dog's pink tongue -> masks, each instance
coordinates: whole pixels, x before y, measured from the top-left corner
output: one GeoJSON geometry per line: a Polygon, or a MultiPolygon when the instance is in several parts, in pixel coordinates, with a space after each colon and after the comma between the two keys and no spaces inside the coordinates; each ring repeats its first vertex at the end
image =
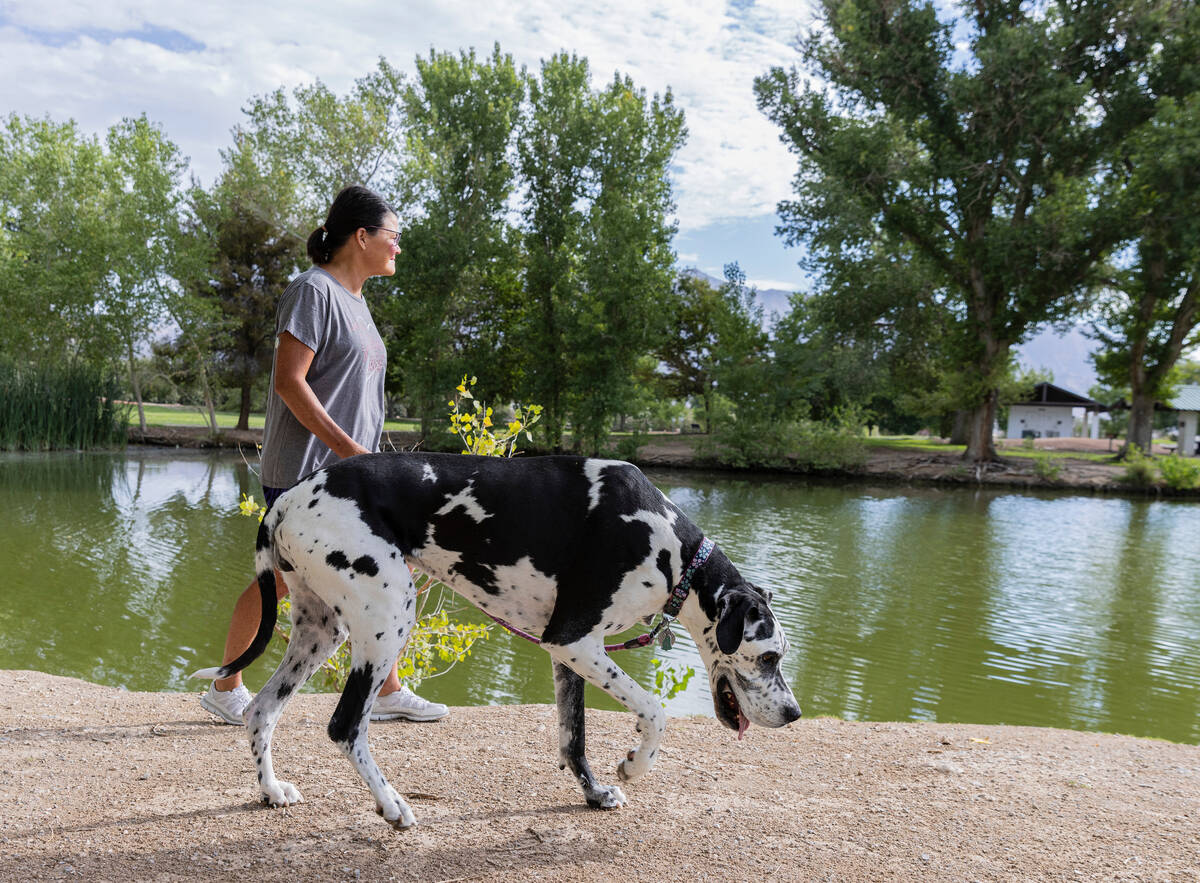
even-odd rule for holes
{"type": "Polygon", "coordinates": [[[738,718],[738,740],[741,740],[751,724],[748,719],[739,709],[738,718]]]}

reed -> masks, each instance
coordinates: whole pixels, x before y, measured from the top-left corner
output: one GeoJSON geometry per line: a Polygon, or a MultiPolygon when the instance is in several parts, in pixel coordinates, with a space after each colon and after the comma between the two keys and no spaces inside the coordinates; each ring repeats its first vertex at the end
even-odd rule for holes
{"type": "Polygon", "coordinates": [[[60,364],[20,365],[8,360],[0,360],[0,450],[31,451],[65,449],[79,450],[123,445],[126,437],[126,407],[116,403],[118,390],[115,381],[99,369],[80,364],[60,364]]]}

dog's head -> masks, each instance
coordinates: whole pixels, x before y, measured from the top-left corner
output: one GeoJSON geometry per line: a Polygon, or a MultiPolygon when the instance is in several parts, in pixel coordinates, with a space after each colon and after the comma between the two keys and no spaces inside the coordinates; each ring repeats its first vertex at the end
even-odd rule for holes
{"type": "Polygon", "coordinates": [[[751,723],[767,727],[779,727],[800,718],[801,710],[781,671],[781,662],[788,649],[788,642],[770,606],[771,595],[746,581],[730,587],[723,587],[716,600],[716,616],[704,633],[700,648],[708,672],[716,716],[722,723],[738,732],[740,738],[751,723]]]}

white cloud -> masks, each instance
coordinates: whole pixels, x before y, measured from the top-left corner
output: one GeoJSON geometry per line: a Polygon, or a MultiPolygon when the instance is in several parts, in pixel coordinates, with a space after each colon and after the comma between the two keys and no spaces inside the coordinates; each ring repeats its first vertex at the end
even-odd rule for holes
{"type": "Polygon", "coordinates": [[[791,41],[811,22],[810,4],[781,1],[725,3],[714,0],[613,0],[592,4],[563,4],[558,0],[513,0],[484,4],[469,0],[419,0],[386,6],[364,0],[333,5],[303,0],[281,4],[124,0],[108,5],[66,0],[6,0],[0,7],[0,52],[9,71],[21,71],[0,87],[0,111],[75,118],[85,130],[100,131],[125,116],[147,113],[177,141],[204,182],[212,179],[219,166],[218,150],[228,145],[230,128],[241,119],[240,109],[251,95],[320,79],[339,92],[372,69],[379,55],[408,71],[415,55],[474,46],[483,55],[496,43],[530,69],[561,48],[589,59],[596,85],[603,85],[617,69],[653,94],[670,88],[686,115],[690,138],[674,164],[680,230],[697,230],[715,221],[761,216],[789,193],[794,161],[778,141],[778,130],[756,110],[752,79],[775,65],[791,65],[797,59],[791,41]],[[192,51],[171,51],[180,42],[192,51]]]}

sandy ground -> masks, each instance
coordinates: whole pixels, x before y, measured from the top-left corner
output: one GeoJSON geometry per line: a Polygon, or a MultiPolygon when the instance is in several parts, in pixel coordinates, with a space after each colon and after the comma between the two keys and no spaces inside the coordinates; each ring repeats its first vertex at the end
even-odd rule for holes
{"type": "MultiPolygon", "coordinates": [[[[291,703],[275,738],[276,770],[301,788],[307,802],[283,811],[261,807],[243,730],[218,723],[199,707],[196,694],[132,693],[33,672],[0,672],[0,879],[175,880],[732,880],[1143,880],[1200,881],[1200,748],[1152,740],[1045,729],[915,723],[860,723],[814,718],[775,732],[752,727],[743,742],[708,717],[670,720],[660,761],[646,778],[625,788],[630,804],[613,812],[588,810],[570,776],[557,768],[555,711],[549,706],[455,708],[447,720],[432,724],[373,724],[370,743],[385,772],[414,807],[420,825],[398,833],[377,817],[367,788],[324,735],[334,695],[301,695],[291,703]]],[[[590,757],[606,779],[635,736],[629,715],[589,710],[590,757]]]]}

